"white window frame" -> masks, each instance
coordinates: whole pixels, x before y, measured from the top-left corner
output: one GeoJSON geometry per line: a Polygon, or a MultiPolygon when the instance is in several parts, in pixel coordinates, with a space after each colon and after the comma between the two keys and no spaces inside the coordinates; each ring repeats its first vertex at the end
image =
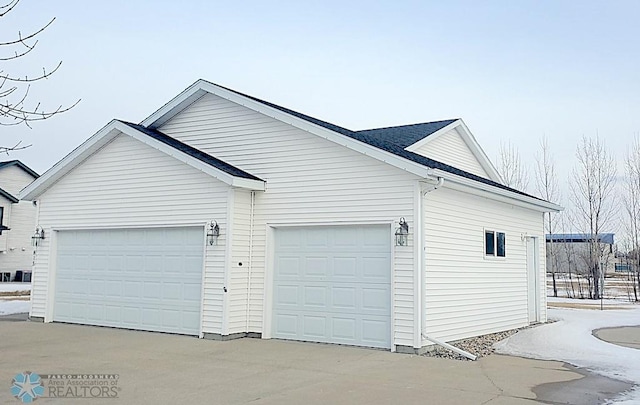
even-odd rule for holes
{"type": "Polygon", "coordinates": [[[483,228],[483,255],[485,259],[493,259],[502,260],[506,259],[507,255],[506,248],[506,232],[497,230],[493,228],[483,228]],[[498,234],[504,234],[504,255],[499,257],[498,253],[498,234]],[[488,255],[487,251],[487,245],[486,241],[487,241],[486,237],[489,232],[493,233],[493,253],[488,255]]]}

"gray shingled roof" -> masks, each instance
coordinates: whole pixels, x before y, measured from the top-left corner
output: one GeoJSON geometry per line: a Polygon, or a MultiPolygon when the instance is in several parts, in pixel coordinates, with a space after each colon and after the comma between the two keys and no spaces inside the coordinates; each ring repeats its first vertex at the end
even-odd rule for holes
{"type": "Polygon", "coordinates": [[[263,181],[259,178],[210,155],[197,149],[183,143],[159,131],[147,128],[141,125],[119,120],[121,122],[153,138],[184,153],[201,161],[226,173],[236,177],[254,180],[263,181]]]}
{"type": "Polygon", "coordinates": [[[366,130],[354,131],[360,134],[364,134],[370,137],[375,138],[381,142],[391,142],[403,148],[405,148],[421,140],[456,121],[456,118],[447,120],[407,125],[370,129],[366,130]]]}

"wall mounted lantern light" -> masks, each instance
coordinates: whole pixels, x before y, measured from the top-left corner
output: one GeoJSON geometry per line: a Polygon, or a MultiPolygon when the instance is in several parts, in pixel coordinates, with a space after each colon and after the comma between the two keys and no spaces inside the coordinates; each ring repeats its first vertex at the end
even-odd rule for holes
{"type": "Polygon", "coordinates": [[[407,246],[408,242],[409,227],[404,217],[401,217],[399,221],[399,226],[396,230],[395,235],[395,246],[407,246]]]}
{"type": "Polygon", "coordinates": [[[212,220],[208,225],[207,238],[209,245],[217,245],[217,240],[220,234],[220,230],[219,226],[215,220],[212,220]]]}
{"type": "Polygon", "coordinates": [[[36,229],[34,234],[31,239],[32,241],[32,246],[35,247],[39,246],[40,242],[45,239],[45,234],[44,229],[38,226],[36,229]]]}

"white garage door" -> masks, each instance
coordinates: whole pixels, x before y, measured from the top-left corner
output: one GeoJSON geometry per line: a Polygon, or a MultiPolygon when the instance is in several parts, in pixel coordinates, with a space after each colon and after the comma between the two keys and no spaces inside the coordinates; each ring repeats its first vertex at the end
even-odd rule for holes
{"type": "Polygon", "coordinates": [[[273,337],[287,339],[387,348],[391,347],[391,272],[390,231],[388,226],[346,226],[324,227],[318,226],[302,228],[280,228],[275,231],[276,245],[274,277],[273,320],[273,337]]]}
{"type": "Polygon", "coordinates": [[[156,228],[152,229],[135,229],[60,231],[57,237],[57,262],[54,313],[54,321],[66,322],[195,335],[199,334],[203,259],[203,228],[156,228]]]}

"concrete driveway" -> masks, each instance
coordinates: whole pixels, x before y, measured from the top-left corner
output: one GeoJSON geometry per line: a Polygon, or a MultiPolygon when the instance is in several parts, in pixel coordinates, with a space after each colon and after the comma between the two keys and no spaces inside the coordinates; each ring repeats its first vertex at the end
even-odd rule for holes
{"type": "Polygon", "coordinates": [[[613,382],[593,376],[586,378],[559,362],[536,361],[493,354],[474,363],[399,354],[376,350],[330,345],[272,340],[244,339],[222,342],[175,335],[65,324],[24,322],[0,322],[0,404],[21,403],[9,393],[14,375],[27,371],[50,377],[42,380],[45,387],[44,397],[36,398],[39,404],[85,403],[96,404],[167,404],[190,403],[223,404],[361,404],[525,404],[543,401],[586,404],[599,402],[624,386],[606,385],[613,382]],[[99,389],[78,391],[78,387],[51,388],[52,384],[69,384],[69,375],[81,374],[71,384],[87,384],[89,378],[117,378],[116,386],[102,396],[99,389]],[[71,397],[95,396],[90,400],[71,397]]]}

